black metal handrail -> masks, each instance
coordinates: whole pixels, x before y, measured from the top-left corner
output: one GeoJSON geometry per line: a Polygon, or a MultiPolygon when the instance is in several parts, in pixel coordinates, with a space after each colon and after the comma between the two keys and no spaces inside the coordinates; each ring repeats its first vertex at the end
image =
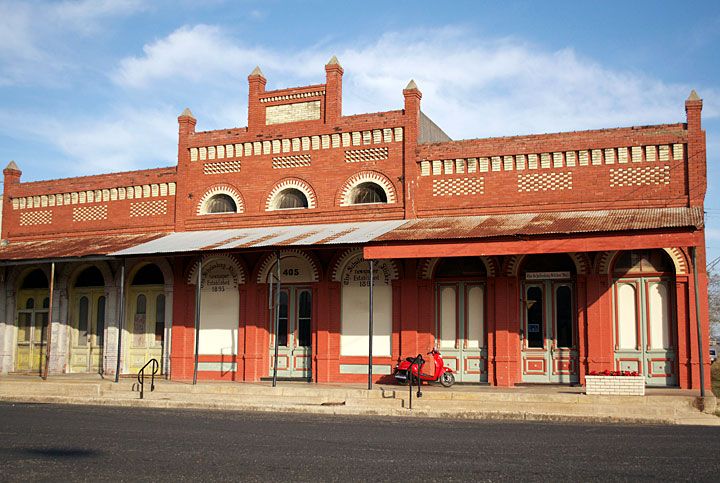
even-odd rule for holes
{"type": "Polygon", "coordinates": [[[144,395],[144,386],[145,374],[145,370],[150,364],[152,367],[150,392],[154,391],[154,378],[159,369],[159,362],[154,358],[148,361],[139,371],[137,377],[140,394],[140,399],[143,399],[144,395]]]}
{"type": "Polygon", "coordinates": [[[420,375],[422,366],[424,365],[425,361],[421,354],[418,354],[412,361],[408,370],[408,376],[410,380],[409,387],[409,405],[408,409],[412,411],[412,403],[413,381],[413,377],[412,370],[413,366],[417,366],[418,377],[417,378],[417,397],[420,398],[422,397],[421,384],[421,377],[420,375]]]}

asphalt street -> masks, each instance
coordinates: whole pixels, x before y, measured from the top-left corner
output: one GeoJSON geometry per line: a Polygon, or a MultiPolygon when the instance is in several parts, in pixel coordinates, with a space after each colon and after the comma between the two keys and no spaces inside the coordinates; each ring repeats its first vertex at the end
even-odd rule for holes
{"type": "Polygon", "coordinates": [[[392,481],[613,480],[718,481],[720,469],[720,432],[717,428],[666,426],[593,425],[416,419],[402,419],[209,411],[139,409],[33,404],[0,404],[0,481],[196,480],[295,481],[392,481]]]}

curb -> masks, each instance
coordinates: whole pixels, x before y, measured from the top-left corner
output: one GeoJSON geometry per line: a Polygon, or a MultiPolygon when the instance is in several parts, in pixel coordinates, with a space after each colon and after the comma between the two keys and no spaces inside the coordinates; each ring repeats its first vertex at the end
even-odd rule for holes
{"type": "MultiPolygon", "coordinates": [[[[684,425],[683,419],[675,418],[646,418],[597,415],[592,416],[578,415],[567,415],[547,413],[485,411],[454,411],[421,409],[413,410],[389,408],[368,408],[340,405],[325,406],[321,405],[299,405],[295,404],[261,405],[220,402],[204,402],[140,399],[130,399],[122,400],[103,398],[86,398],[55,396],[0,396],[0,402],[17,403],[33,403],[119,407],[166,409],[201,409],[217,411],[240,411],[335,415],[344,416],[410,417],[423,418],[503,421],[525,421],[575,423],[603,423],[657,425],[684,425]]],[[[705,421],[693,419],[691,424],[717,425],[709,420],[705,421]]]]}

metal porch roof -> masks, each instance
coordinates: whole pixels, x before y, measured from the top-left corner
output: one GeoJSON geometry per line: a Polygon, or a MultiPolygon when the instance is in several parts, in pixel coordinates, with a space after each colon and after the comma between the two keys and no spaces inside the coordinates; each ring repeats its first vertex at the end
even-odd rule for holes
{"type": "Polygon", "coordinates": [[[704,225],[702,208],[647,208],[641,209],[607,210],[509,214],[491,214],[483,216],[449,217],[425,218],[411,220],[395,229],[376,238],[374,242],[385,242],[423,240],[481,239],[520,236],[534,236],[646,230],[677,228],[701,229],[704,225]]]}
{"type": "Polygon", "coordinates": [[[102,235],[56,238],[43,240],[23,241],[10,241],[0,247],[0,261],[43,260],[65,258],[73,258],[99,256],[105,256],[112,252],[137,245],[144,242],[163,236],[163,233],[152,233],[150,234],[116,235],[102,235]]]}
{"type": "Polygon", "coordinates": [[[298,246],[336,244],[356,244],[368,242],[404,224],[406,220],[383,221],[306,225],[277,226],[234,229],[194,231],[173,233],[154,240],[114,252],[112,255],[120,256],[186,252],[279,246],[298,246]]]}

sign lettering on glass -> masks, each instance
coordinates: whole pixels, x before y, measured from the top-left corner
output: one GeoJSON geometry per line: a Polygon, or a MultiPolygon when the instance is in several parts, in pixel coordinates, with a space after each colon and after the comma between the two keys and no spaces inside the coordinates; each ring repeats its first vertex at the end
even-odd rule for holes
{"type": "Polygon", "coordinates": [[[557,280],[570,279],[571,275],[569,271],[545,271],[541,272],[526,272],[526,280],[557,280]]]}

